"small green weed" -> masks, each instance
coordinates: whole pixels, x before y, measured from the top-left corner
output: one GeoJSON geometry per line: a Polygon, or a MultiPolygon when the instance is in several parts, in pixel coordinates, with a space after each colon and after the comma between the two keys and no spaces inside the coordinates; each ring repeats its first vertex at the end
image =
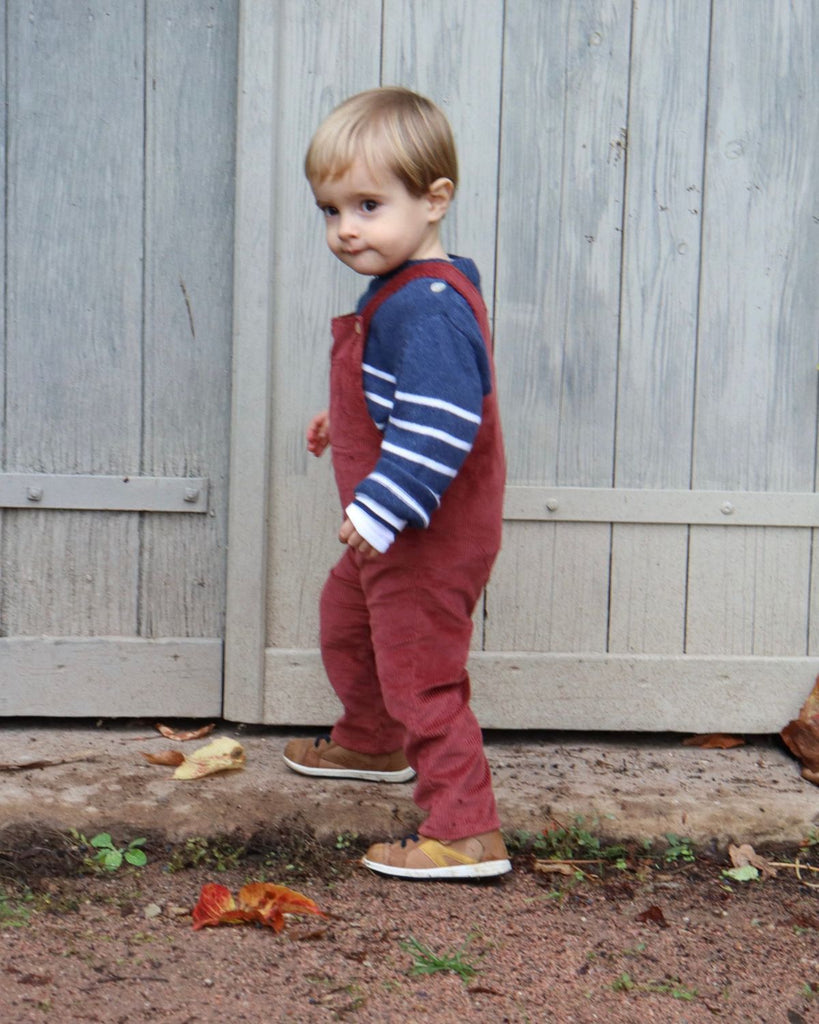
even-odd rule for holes
{"type": "Polygon", "coordinates": [[[671,978],[656,982],[636,983],[628,972],[624,972],[612,981],[611,985],[612,991],[621,992],[638,991],[669,995],[673,998],[686,1001],[694,1001],[697,997],[697,990],[689,988],[681,983],[679,978],[671,978]]]}
{"type": "Polygon", "coordinates": [[[553,818],[551,826],[534,835],[524,831],[517,831],[508,837],[510,849],[514,852],[531,851],[537,858],[561,860],[588,859],[598,859],[614,863],[618,867],[626,867],[627,848],[623,844],[606,845],[587,828],[583,816],[577,816],[571,824],[565,824],[553,818]]]}
{"type": "Polygon", "coordinates": [[[667,864],[675,864],[681,861],[689,863],[694,862],[696,858],[693,849],[693,845],[689,838],[682,838],[672,833],[668,833],[664,835],[668,845],[663,854],[663,861],[667,864]]]}
{"type": "Polygon", "coordinates": [[[359,834],[356,832],[342,832],[337,835],[335,841],[335,848],[338,850],[347,850],[354,848],[359,838],[359,834]]]}
{"type": "Polygon", "coordinates": [[[34,899],[33,894],[28,889],[16,897],[8,893],[4,888],[0,888],[0,929],[25,927],[30,923],[31,911],[27,904],[31,904],[34,899]]]}
{"type": "Polygon", "coordinates": [[[86,869],[116,871],[125,863],[134,867],[143,867],[147,862],[147,856],[143,848],[146,838],[133,839],[127,845],[119,846],[115,845],[109,832],[102,832],[89,839],[76,829],[71,829],[70,834],[85,855],[83,865],[86,869]],[[90,850],[96,851],[92,856],[90,850]]]}
{"type": "Polygon", "coordinates": [[[659,982],[649,982],[645,986],[641,986],[644,991],[670,995],[672,998],[684,1001],[692,1001],[696,1000],[698,994],[696,989],[690,989],[681,982],[679,978],[670,978],[659,982]]]}
{"type": "Polygon", "coordinates": [[[469,983],[480,971],[475,965],[464,959],[465,950],[474,936],[469,935],[461,947],[454,950],[437,953],[427,945],[412,937],[406,942],[401,944],[401,948],[413,957],[413,964],[410,970],[410,975],[429,975],[441,972],[455,973],[465,983],[469,983]]]}
{"type": "Polygon", "coordinates": [[[206,867],[221,872],[237,868],[246,851],[243,846],[234,846],[226,837],[209,839],[201,836],[189,838],[174,850],[168,862],[168,871],[173,873],[191,868],[206,867]]]}
{"type": "Polygon", "coordinates": [[[807,835],[801,841],[799,846],[803,849],[811,848],[815,846],[819,846],[819,830],[815,827],[811,827],[807,835]]]}

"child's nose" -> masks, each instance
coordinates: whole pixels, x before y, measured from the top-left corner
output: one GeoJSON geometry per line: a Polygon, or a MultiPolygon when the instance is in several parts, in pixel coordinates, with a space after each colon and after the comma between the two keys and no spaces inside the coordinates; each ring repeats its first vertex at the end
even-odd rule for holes
{"type": "Polygon", "coordinates": [[[340,238],[345,239],[352,237],[356,234],[355,218],[349,214],[342,213],[339,217],[338,232],[340,238]]]}

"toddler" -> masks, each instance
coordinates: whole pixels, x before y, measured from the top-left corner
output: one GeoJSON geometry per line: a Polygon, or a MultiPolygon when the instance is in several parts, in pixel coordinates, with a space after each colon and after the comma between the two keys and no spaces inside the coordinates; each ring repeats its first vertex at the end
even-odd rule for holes
{"type": "Polygon", "coordinates": [[[347,547],[322,591],[320,611],[322,663],[344,709],[330,736],[289,742],[283,755],[289,768],[308,776],[403,783],[418,774],[413,798],[426,815],[417,835],[371,846],[362,862],[375,872],[409,879],[476,878],[503,874],[511,868],[499,824],[480,728],[469,706],[470,686],[466,668],[474,610],[499,549],[505,467],[486,312],[472,260],[447,255],[438,236],[457,184],[457,160],[451,130],[442,112],[429,100],[401,87],[372,89],[344,101],[319,127],[306,154],[305,172],[324,220],[329,249],[347,267],[372,279],[355,312],[333,320],[329,410],[315,415],[307,430],[307,450],[319,457],[329,444],[344,515],[338,538],[347,547]]]}

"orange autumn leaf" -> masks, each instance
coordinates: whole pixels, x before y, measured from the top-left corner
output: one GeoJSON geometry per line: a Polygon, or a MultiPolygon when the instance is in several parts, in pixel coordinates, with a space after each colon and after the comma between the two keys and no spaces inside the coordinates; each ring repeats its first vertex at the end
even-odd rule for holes
{"type": "Polygon", "coordinates": [[[688,738],[682,741],[685,746],[696,746],[705,749],[729,749],[743,745],[746,742],[741,738],[719,733],[712,733],[708,734],[699,734],[688,738]]]}
{"type": "Polygon", "coordinates": [[[181,751],[171,750],[167,750],[159,753],[154,753],[142,752],[142,756],[151,764],[176,767],[180,765],[185,761],[185,757],[181,751]]]}
{"type": "Polygon", "coordinates": [[[250,922],[270,927],[279,933],[285,925],[285,914],[315,914],[319,916],[326,916],[312,900],[300,893],[283,886],[260,882],[243,885],[236,900],[226,887],[211,883],[203,886],[198,903],[192,912],[194,930],[209,926],[250,922]]]}
{"type": "Polygon", "coordinates": [[[176,731],[164,724],[157,723],[155,727],[164,737],[171,740],[183,742],[202,738],[210,734],[215,729],[215,722],[194,730],[186,731],[176,731]]]}
{"type": "Polygon", "coordinates": [[[255,907],[263,923],[272,927],[278,932],[284,927],[284,914],[313,914],[325,916],[319,909],[314,901],[300,893],[289,888],[271,883],[248,883],[239,891],[238,898],[241,907],[255,907]]]}
{"type": "Polygon", "coordinates": [[[236,909],[236,903],[228,887],[213,883],[207,883],[201,889],[199,900],[192,912],[194,931],[206,926],[213,926],[222,922],[223,916],[236,909]]]}

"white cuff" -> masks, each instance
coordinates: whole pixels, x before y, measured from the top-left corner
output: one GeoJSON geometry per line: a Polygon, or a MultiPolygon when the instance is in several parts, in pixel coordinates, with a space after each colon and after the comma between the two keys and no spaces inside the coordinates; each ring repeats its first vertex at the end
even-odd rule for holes
{"type": "Polygon", "coordinates": [[[373,548],[380,553],[386,552],[394,540],[394,534],[382,524],[369,516],[367,512],[355,503],[351,503],[344,511],[352,523],[355,529],[373,548]]]}

